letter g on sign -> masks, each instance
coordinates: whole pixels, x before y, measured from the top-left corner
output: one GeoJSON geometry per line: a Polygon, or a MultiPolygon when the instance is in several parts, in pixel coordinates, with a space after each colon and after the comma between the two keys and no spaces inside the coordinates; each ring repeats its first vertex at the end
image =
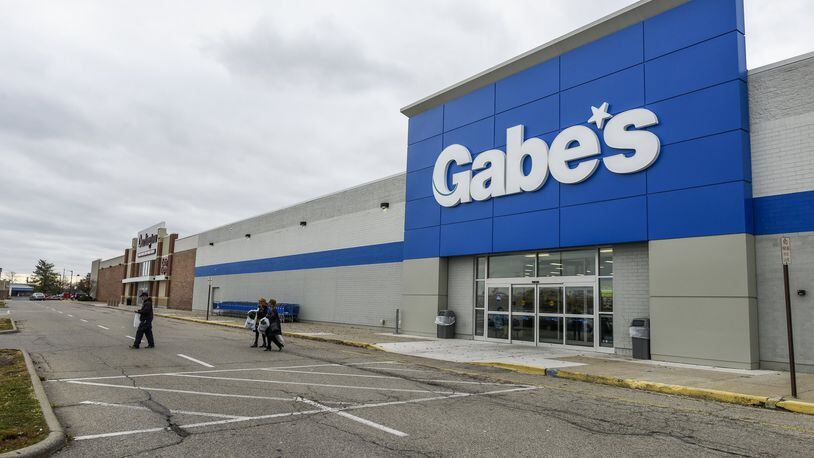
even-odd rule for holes
{"type": "Polygon", "coordinates": [[[472,161],[471,153],[467,148],[459,144],[454,144],[445,148],[438,157],[434,166],[432,179],[433,185],[433,193],[436,200],[439,204],[445,207],[452,207],[461,203],[471,202],[471,197],[470,192],[471,170],[467,170],[456,173],[452,175],[452,184],[451,188],[448,186],[447,177],[450,166],[454,163],[460,166],[470,164],[472,161]]]}

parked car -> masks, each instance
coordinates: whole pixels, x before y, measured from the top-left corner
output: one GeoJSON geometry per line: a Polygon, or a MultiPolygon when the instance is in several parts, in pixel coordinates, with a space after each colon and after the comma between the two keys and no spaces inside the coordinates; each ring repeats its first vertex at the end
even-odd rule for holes
{"type": "Polygon", "coordinates": [[[60,295],[51,295],[46,297],[46,300],[61,300],[64,298],[60,295]]]}
{"type": "Polygon", "coordinates": [[[32,301],[44,301],[46,298],[45,294],[38,292],[36,292],[32,294],[29,299],[32,301]]]}

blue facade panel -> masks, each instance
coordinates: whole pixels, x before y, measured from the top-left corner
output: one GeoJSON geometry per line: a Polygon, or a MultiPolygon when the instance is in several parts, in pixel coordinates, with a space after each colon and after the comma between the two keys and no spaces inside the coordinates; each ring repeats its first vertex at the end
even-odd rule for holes
{"type": "Polygon", "coordinates": [[[647,204],[645,196],[606,201],[560,208],[560,247],[568,247],[640,241],[647,239],[647,204]]]}
{"type": "Polygon", "coordinates": [[[753,225],[751,208],[751,187],[743,182],[728,183],[652,194],[648,196],[649,239],[665,239],[753,232],[753,225]]]}
{"type": "Polygon", "coordinates": [[[407,149],[407,171],[412,172],[429,167],[433,167],[438,153],[442,148],[442,135],[437,135],[409,145],[407,149]]]}
{"type": "MultiPolygon", "coordinates": [[[[463,255],[643,241],[657,239],[753,232],[756,220],[759,230],[776,230],[764,221],[777,205],[771,200],[758,200],[753,211],[751,196],[751,173],[742,0],[693,0],[686,4],[641,22],[446,103],[410,125],[407,186],[407,200],[427,199],[408,204],[405,222],[405,258],[463,255]],[[610,116],[642,106],[657,115],[659,124],[646,128],[660,139],[661,156],[646,170],[629,174],[613,174],[601,161],[593,175],[579,184],[560,184],[551,175],[540,190],[462,204],[451,208],[432,206],[431,168],[443,148],[455,143],[468,147],[473,156],[492,148],[505,151],[506,129],[522,123],[526,139],[537,136],[549,145],[561,130],[574,125],[588,125],[597,135],[602,149],[598,158],[633,152],[607,147],[602,129],[588,123],[593,107],[608,103],[610,116]]],[[[448,175],[471,168],[453,165],[448,175]]],[[[568,163],[573,168],[580,160],[568,163]]]]}
{"type": "Polygon", "coordinates": [[[559,56],[551,60],[537,65],[497,82],[495,92],[495,105],[497,113],[519,106],[555,93],[559,91],[559,56]]]}
{"type": "Polygon", "coordinates": [[[676,51],[700,42],[736,30],[744,34],[743,0],[694,0],[683,5],[644,21],[645,59],[652,59],[670,52],[676,51]]]}
{"type": "Polygon", "coordinates": [[[476,253],[485,253],[492,252],[492,218],[487,219],[450,224],[441,226],[440,256],[455,256],[476,253]]]}
{"type": "Polygon", "coordinates": [[[408,130],[408,145],[428,138],[433,136],[440,135],[443,131],[443,106],[439,106],[423,112],[409,119],[408,130]]]}
{"type": "Polygon", "coordinates": [[[793,233],[814,231],[814,190],[796,193],[762,197],[754,199],[754,211],[755,233],[759,235],[793,233]]]}
{"type": "Polygon", "coordinates": [[[740,51],[743,47],[744,35],[736,31],[700,43],[663,56],[646,63],[645,68],[647,76],[646,90],[647,104],[740,78],[746,80],[746,64],[740,51]]]}
{"type": "Polygon", "coordinates": [[[560,58],[561,71],[560,76],[560,85],[562,90],[581,84],[643,62],[643,32],[642,23],[631,26],[564,54],[560,58]]]}
{"type": "Polygon", "coordinates": [[[490,116],[494,115],[494,85],[490,85],[475,91],[449,102],[445,105],[443,118],[445,130],[451,130],[490,116]]]}

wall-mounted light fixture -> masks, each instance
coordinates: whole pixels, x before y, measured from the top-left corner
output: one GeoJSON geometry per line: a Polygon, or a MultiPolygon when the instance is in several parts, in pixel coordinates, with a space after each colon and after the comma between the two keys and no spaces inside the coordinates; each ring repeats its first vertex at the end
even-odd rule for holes
{"type": "Polygon", "coordinates": [[[214,242],[209,242],[209,246],[214,246],[214,242]]]}
{"type": "Polygon", "coordinates": [[[380,205],[381,210],[383,211],[387,211],[389,208],[389,203],[387,202],[382,202],[380,205]]]}
{"type": "Polygon", "coordinates": [[[250,233],[246,233],[245,236],[246,239],[251,238],[251,234],[250,233]]]}
{"type": "Polygon", "coordinates": [[[299,223],[301,227],[305,227],[307,224],[307,222],[305,221],[300,221],[300,223],[299,223]]]}

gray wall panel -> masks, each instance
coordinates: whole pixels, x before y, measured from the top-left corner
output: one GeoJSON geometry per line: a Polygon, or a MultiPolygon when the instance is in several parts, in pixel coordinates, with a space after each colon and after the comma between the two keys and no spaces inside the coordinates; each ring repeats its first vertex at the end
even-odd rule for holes
{"type": "Polygon", "coordinates": [[[456,335],[460,337],[466,336],[471,337],[473,333],[474,289],[474,256],[449,258],[448,263],[448,308],[456,313],[456,335]]]}
{"type": "Polygon", "coordinates": [[[649,317],[649,263],[647,242],[614,246],[614,346],[617,354],[632,355],[632,344],[629,332],[630,323],[634,318],[649,317]]]}

